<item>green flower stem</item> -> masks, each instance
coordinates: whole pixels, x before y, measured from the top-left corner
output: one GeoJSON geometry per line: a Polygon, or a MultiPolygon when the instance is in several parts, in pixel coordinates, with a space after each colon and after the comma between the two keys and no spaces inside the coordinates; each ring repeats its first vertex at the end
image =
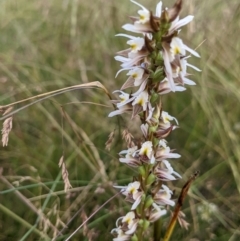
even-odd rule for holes
{"type": "Polygon", "coordinates": [[[153,229],[154,234],[153,235],[154,241],[159,241],[161,237],[162,220],[161,219],[157,220],[154,224],[154,231],[153,229]]]}
{"type": "MultiPolygon", "coordinates": [[[[145,198],[141,206],[140,216],[143,221],[143,223],[146,218],[146,207],[148,194],[152,192],[151,188],[152,188],[150,175],[154,175],[152,173],[154,169],[154,165],[144,165],[144,169],[145,173],[141,172],[139,178],[142,184],[142,188],[145,194],[145,198]]],[[[166,30],[166,29],[158,31],[154,35],[153,33],[153,38],[157,47],[155,51],[153,51],[150,55],[152,65],[151,66],[150,72],[154,73],[157,69],[156,70],[156,66],[159,66],[159,63],[163,65],[163,61],[162,57],[159,53],[159,52],[162,48],[162,42],[161,44],[162,37],[166,30]]],[[[154,225],[154,240],[159,240],[161,233],[161,221],[157,221],[154,225]]],[[[145,231],[144,225],[142,225],[140,229],[138,231],[136,236],[138,241],[141,241],[144,235],[144,231],[145,231]]],[[[152,92],[150,97],[152,104],[158,105],[157,104],[159,99],[159,95],[155,96],[154,97],[155,92],[152,92]]],[[[147,140],[153,143],[154,143],[154,131],[149,131],[147,140]]],[[[141,119],[143,124],[146,123],[146,113],[145,111],[141,119]]],[[[157,185],[157,192],[160,187],[161,187],[162,183],[163,182],[158,182],[157,185]]],[[[157,150],[156,146],[154,145],[154,152],[157,150]]],[[[147,207],[149,209],[151,209],[151,205],[150,207],[147,207]]],[[[154,127],[157,128],[158,125],[154,127]]],[[[154,196],[154,191],[153,194],[154,196]]]]}
{"type": "Polygon", "coordinates": [[[1,203],[0,205],[0,210],[8,215],[14,220],[18,222],[24,226],[28,229],[33,229],[33,232],[37,234],[45,240],[47,241],[48,240],[50,241],[51,240],[49,236],[46,234],[37,229],[37,228],[26,221],[17,215],[9,209],[4,206],[1,203]]]}

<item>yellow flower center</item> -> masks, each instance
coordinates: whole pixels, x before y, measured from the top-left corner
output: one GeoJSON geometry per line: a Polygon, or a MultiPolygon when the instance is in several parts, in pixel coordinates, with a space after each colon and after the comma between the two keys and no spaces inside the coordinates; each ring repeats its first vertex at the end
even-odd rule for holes
{"type": "Polygon", "coordinates": [[[165,124],[166,123],[170,122],[170,121],[166,116],[163,120],[165,124]]]}
{"type": "Polygon", "coordinates": [[[173,50],[174,55],[180,54],[181,52],[179,47],[177,46],[175,46],[174,51],[173,50]]]}
{"type": "Polygon", "coordinates": [[[141,21],[145,20],[145,16],[144,15],[140,15],[140,19],[141,21]]]}
{"type": "Polygon", "coordinates": [[[133,194],[136,190],[135,187],[132,187],[129,191],[129,193],[133,194]]]}
{"type": "Polygon", "coordinates": [[[130,46],[132,50],[136,50],[137,49],[137,45],[135,44],[134,44],[130,45],[130,46]]]}
{"type": "Polygon", "coordinates": [[[134,79],[138,77],[137,73],[133,73],[135,74],[132,74],[132,76],[134,79]]]}
{"type": "Polygon", "coordinates": [[[143,106],[144,102],[143,99],[139,99],[138,104],[142,106],[143,106]]]}

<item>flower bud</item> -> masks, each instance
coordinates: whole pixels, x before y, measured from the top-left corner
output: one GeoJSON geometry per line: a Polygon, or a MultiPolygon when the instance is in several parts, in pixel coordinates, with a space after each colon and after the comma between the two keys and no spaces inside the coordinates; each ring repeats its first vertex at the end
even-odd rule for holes
{"type": "MultiPolygon", "coordinates": [[[[153,73],[152,78],[154,82],[160,82],[158,81],[164,79],[164,72],[162,67],[158,67],[158,69],[153,73]]],[[[163,61],[161,56],[161,60],[158,61],[163,61]]],[[[159,58],[159,56],[157,57],[159,58]]]]}
{"type": "Polygon", "coordinates": [[[164,35],[168,32],[168,28],[169,29],[171,25],[168,11],[165,9],[162,14],[161,17],[161,28],[162,32],[161,30],[162,35],[164,35]]]}
{"type": "Polygon", "coordinates": [[[151,173],[148,177],[147,180],[146,184],[147,182],[147,185],[150,185],[155,181],[156,177],[155,175],[151,173]]]}
{"type": "Polygon", "coordinates": [[[143,227],[144,221],[143,219],[140,219],[138,223],[139,226],[142,227],[143,227]]]}
{"type": "Polygon", "coordinates": [[[153,133],[157,131],[158,127],[158,125],[154,126],[150,126],[149,129],[150,134],[152,132],[153,133]]]}
{"type": "MultiPolygon", "coordinates": [[[[163,63],[164,62],[161,52],[158,52],[157,56],[155,60],[155,64],[159,66],[161,66],[163,63]]],[[[164,77],[163,72],[162,70],[162,77],[164,77]]]]}
{"type": "Polygon", "coordinates": [[[151,94],[150,101],[152,104],[156,102],[159,98],[159,94],[153,91],[151,94]]]}
{"type": "Polygon", "coordinates": [[[154,202],[151,196],[150,195],[146,198],[145,203],[145,208],[149,208],[152,204],[154,202]]]}
{"type": "Polygon", "coordinates": [[[143,223],[143,229],[144,231],[147,230],[150,224],[150,222],[146,220],[144,220],[143,223]]]}
{"type": "Polygon", "coordinates": [[[144,193],[143,192],[141,199],[143,202],[144,202],[146,198],[146,194],[144,193]]]}
{"type": "Polygon", "coordinates": [[[154,147],[158,146],[159,142],[159,139],[157,138],[153,138],[153,142],[152,140],[153,144],[154,147]]]}
{"type": "Polygon", "coordinates": [[[180,11],[181,11],[182,5],[182,0],[177,0],[172,8],[168,9],[168,17],[170,22],[174,21],[177,17],[178,16],[180,11]]]}
{"type": "Polygon", "coordinates": [[[138,170],[141,176],[144,177],[146,176],[146,171],[144,166],[139,166],[138,170]]]}
{"type": "Polygon", "coordinates": [[[131,239],[131,241],[138,241],[138,236],[137,238],[136,234],[134,234],[131,239]]]}

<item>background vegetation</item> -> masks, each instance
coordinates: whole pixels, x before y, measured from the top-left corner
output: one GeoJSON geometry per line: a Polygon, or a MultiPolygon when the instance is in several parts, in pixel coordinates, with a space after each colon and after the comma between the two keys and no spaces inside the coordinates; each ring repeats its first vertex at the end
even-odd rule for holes
{"type": "MultiPolygon", "coordinates": [[[[130,182],[133,171],[119,163],[117,153],[126,147],[121,140],[120,132],[126,125],[131,130],[137,123],[123,122],[116,117],[111,119],[106,117],[112,108],[106,95],[100,90],[78,90],[69,92],[34,105],[14,115],[13,127],[8,146],[0,149],[0,166],[4,169],[0,181],[0,240],[47,240],[54,236],[54,227],[62,231],[62,236],[56,240],[64,240],[95,210],[117,192],[112,187],[113,183],[124,184],[130,182]],[[63,192],[64,187],[58,163],[63,152],[73,189],[67,193],[63,192]],[[116,129],[116,139],[110,152],[105,150],[105,143],[110,132],[116,129]],[[41,209],[47,219],[42,221],[37,218],[41,209]],[[69,227],[61,226],[60,220],[69,227]]],[[[202,69],[201,73],[194,73],[193,78],[198,84],[182,93],[171,94],[163,98],[164,109],[178,118],[181,128],[175,131],[168,139],[171,147],[175,148],[183,157],[174,163],[174,168],[183,175],[183,180],[172,183],[172,188],[176,190],[176,197],[184,183],[194,171],[200,170],[201,174],[192,186],[184,206],[184,211],[191,226],[187,232],[177,227],[172,240],[201,240],[234,241],[240,239],[240,173],[240,80],[240,44],[239,39],[240,17],[240,4],[238,0],[225,1],[219,0],[193,0],[185,2],[181,17],[190,14],[196,15],[194,21],[186,28],[182,30],[181,36],[188,46],[195,47],[205,41],[197,50],[201,55],[201,59],[192,58],[190,62],[202,69]]],[[[137,7],[126,0],[117,1],[111,0],[50,0],[0,0],[0,104],[3,105],[45,92],[73,85],[95,81],[99,81],[105,85],[110,92],[119,88],[125,80],[124,73],[115,79],[115,75],[120,65],[113,59],[115,52],[126,48],[125,39],[113,36],[122,31],[121,26],[129,21],[127,16],[136,14],[137,7]]],[[[124,214],[129,207],[119,195],[100,210],[71,240],[111,240],[110,230],[115,227],[115,220],[124,214]]],[[[157,0],[140,0],[143,5],[154,10],[157,0]]],[[[174,1],[163,1],[164,5],[170,7],[174,1]]],[[[168,223],[168,216],[163,221],[168,223]]]]}

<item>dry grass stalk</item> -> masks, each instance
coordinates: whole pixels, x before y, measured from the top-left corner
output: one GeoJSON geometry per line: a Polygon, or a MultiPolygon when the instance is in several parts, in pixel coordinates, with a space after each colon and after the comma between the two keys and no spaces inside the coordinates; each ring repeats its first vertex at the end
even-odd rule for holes
{"type": "MultiPolygon", "coordinates": [[[[67,228],[67,227],[64,222],[60,219],[59,215],[57,213],[56,225],[55,223],[56,227],[58,227],[62,226],[63,228],[67,228]]],[[[56,238],[58,234],[56,230],[54,230],[53,236],[53,240],[56,238]]]]}
{"type": "Polygon", "coordinates": [[[113,143],[115,134],[115,130],[114,130],[109,134],[107,142],[105,144],[105,149],[109,151],[110,151],[112,143],[113,143]]]}
{"type": "Polygon", "coordinates": [[[65,228],[66,226],[61,220],[59,217],[58,205],[56,204],[46,213],[46,217],[49,219],[45,220],[41,219],[39,225],[41,229],[42,229],[44,233],[46,233],[48,232],[51,225],[50,219],[53,218],[57,219],[56,220],[55,227],[57,228],[54,230],[53,231],[52,240],[56,240],[55,239],[59,233],[57,229],[59,227],[59,228],[63,227],[65,228]]]}
{"type": "Polygon", "coordinates": [[[96,240],[98,233],[93,229],[89,229],[86,223],[87,219],[88,221],[88,216],[86,214],[84,210],[81,213],[81,217],[84,223],[83,230],[83,235],[90,241],[96,240]]]}
{"type": "Polygon", "coordinates": [[[66,168],[66,165],[64,161],[64,157],[63,155],[60,159],[59,164],[58,163],[59,167],[63,168],[62,169],[62,176],[64,183],[64,190],[66,193],[69,189],[73,188],[72,187],[68,178],[68,172],[66,168]]]}
{"type": "MultiPolygon", "coordinates": [[[[2,141],[3,147],[8,145],[9,135],[10,132],[12,128],[12,123],[13,117],[11,116],[4,120],[6,121],[3,122],[2,135],[2,141]]],[[[13,108],[14,107],[10,107],[8,108],[7,108],[3,114],[4,115],[8,114],[13,108]]]]}
{"type": "MultiPolygon", "coordinates": [[[[17,190],[14,191],[14,192],[19,199],[28,206],[31,210],[37,214],[40,219],[40,223],[43,222],[47,225],[45,226],[51,227],[53,231],[55,231],[59,234],[60,234],[58,230],[50,221],[45,215],[42,211],[42,209],[37,209],[30,200],[26,197],[20,192],[17,190]]],[[[3,171],[3,168],[0,167],[0,180],[4,183],[11,189],[15,189],[13,185],[2,175],[3,171]]],[[[43,232],[40,234],[46,238],[43,240],[49,240],[47,234],[43,232]]]]}
{"type": "Polygon", "coordinates": [[[130,133],[128,129],[125,129],[122,131],[122,135],[123,141],[124,139],[127,144],[128,149],[129,148],[134,146],[135,145],[132,139],[133,139],[133,135],[130,133]]]}
{"type": "MultiPolygon", "coordinates": [[[[84,210],[81,212],[81,217],[84,223],[88,218],[84,210]]],[[[86,222],[83,226],[83,235],[86,236],[88,232],[88,228],[86,222]]]]}

